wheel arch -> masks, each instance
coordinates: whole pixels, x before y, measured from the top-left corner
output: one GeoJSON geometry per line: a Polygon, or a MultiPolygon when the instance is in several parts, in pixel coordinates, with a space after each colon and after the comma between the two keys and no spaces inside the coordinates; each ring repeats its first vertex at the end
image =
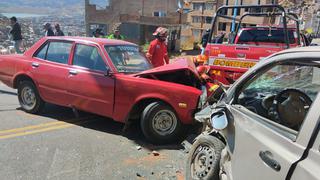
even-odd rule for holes
{"type": "Polygon", "coordinates": [[[209,134],[209,135],[217,138],[222,141],[226,146],[227,142],[225,138],[220,132],[214,131],[209,134]]]}
{"type": "Polygon", "coordinates": [[[126,122],[131,121],[139,122],[141,118],[142,113],[145,108],[145,107],[154,102],[160,102],[166,105],[167,105],[172,108],[174,112],[177,116],[179,119],[179,116],[176,111],[174,107],[169,103],[162,99],[157,98],[153,98],[149,97],[151,98],[145,98],[141,99],[135,103],[132,107],[130,111],[127,119],[126,122]]]}
{"type": "Polygon", "coordinates": [[[26,80],[31,81],[35,86],[36,84],[35,82],[29,75],[25,74],[20,74],[16,76],[15,77],[13,81],[13,88],[17,89],[18,88],[19,82],[26,80]]]}

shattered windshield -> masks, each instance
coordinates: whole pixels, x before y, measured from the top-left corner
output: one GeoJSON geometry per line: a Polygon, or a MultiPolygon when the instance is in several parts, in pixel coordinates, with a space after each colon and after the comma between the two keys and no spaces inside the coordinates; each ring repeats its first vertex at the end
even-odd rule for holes
{"type": "Polygon", "coordinates": [[[315,99],[315,97],[320,88],[320,81],[319,77],[320,69],[319,67],[311,66],[287,65],[279,65],[271,69],[258,78],[246,88],[246,91],[251,93],[264,92],[275,93],[285,89],[298,89],[308,94],[311,99],[315,99]]]}
{"type": "Polygon", "coordinates": [[[118,72],[125,73],[136,73],[147,70],[151,68],[151,66],[148,60],[139,52],[139,48],[137,46],[123,45],[115,45],[109,46],[111,45],[106,45],[105,48],[109,56],[112,61],[118,72]]]}

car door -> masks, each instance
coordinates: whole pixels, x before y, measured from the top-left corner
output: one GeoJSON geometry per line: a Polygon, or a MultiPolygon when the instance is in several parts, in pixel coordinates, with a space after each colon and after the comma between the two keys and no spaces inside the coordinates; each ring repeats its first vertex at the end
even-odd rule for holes
{"type": "Polygon", "coordinates": [[[317,111],[317,105],[311,105],[315,100],[320,88],[318,74],[320,68],[311,64],[301,63],[297,59],[275,64],[257,72],[243,81],[235,93],[233,102],[230,109],[233,118],[234,132],[234,144],[230,149],[231,152],[232,176],[234,180],[241,180],[245,179],[252,180],[256,180],[285,179],[292,165],[301,158],[307,146],[309,140],[305,138],[300,138],[301,135],[306,136],[310,136],[312,132],[308,131],[301,126],[311,115],[307,115],[308,111],[317,111]]]}
{"type": "Polygon", "coordinates": [[[58,41],[49,41],[42,46],[38,51],[36,51],[33,57],[34,61],[32,63],[32,70],[31,72],[35,80],[38,85],[39,91],[43,99],[48,102],[65,106],[69,104],[65,82],[66,82],[69,72],[68,67],[68,63],[70,56],[73,42],[67,41],[58,41]]]}
{"type": "MultiPolygon", "coordinates": [[[[309,136],[305,135],[301,136],[301,139],[305,139],[309,140],[309,144],[308,145],[310,146],[304,158],[300,161],[298,163],[291,176],[291,180],[299,180],[303,179],[310,180],[319,180],[320,178],[319,174],[320,164],[320,131],[319,133],[320,127],[320,112],[317,107],[314,112],[310,112],[310,113],[312,117],[308,118],[308,123],[304,124],[303,129],[305,129],[305,131],[312,132],[312,136],[309,136]]],[[[317,104],[319,108],[320,101],[320,96],[318,96],[316,104],[317,104]]]]}
{"type": "Polygon", "coordinates": [[[98,47],[94,45],[82,44],[76,44],[73,56],[72,62],[72,66],[69,72],[68,79],[68,92],[69,96],[72,100],[71,105],[79,109],[105,116],[112,117],[114,100],[114,95],[115,81],[114,77],[106,75],[106,72],[109,68],[101,55],[102,54],[98,47]]]}

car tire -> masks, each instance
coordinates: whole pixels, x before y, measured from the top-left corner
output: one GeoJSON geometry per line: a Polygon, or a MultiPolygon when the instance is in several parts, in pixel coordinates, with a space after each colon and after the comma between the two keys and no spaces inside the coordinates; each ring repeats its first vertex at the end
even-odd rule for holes
{"type": "Polygon", "coordinates": [[[154,144],[166,144],[171,143],[177,141],[181,137],[182,129],[182,125],[175,112],[170,106],[165,104],[161,102],[153,102],[147,106],[142,113],[142,115],[140,123],[142,131],[147,140],[154,144]]]}
{"type": "Polygon", "coordinates": [[[221,153],[225,146],[225,144],[221,140],[216,137],[208,135],[200,135],[200,137],[196,140],[188,154],[186,171],[186,179],[199,180],[219,180],[219,172],[220,168],[219,163],[220,163],[221,153]]]}
{"type": "Polygon", "coordinates": [[[19,102],[21,106],[24,111],[29,113],[36,114],[40,112],[43,108],[45,104],[45,103],[40,96],[36,87],[33,82],[29,81],[23,81],[19,83],[18,88],[18,96],[19,102]]]}

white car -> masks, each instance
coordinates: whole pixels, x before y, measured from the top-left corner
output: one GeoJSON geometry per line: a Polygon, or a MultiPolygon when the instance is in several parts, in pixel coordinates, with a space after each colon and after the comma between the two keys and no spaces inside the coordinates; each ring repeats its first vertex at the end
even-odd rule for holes
{"type": "Polygon", "coordinates": [[[320,47],[303,47],[284,51],[271,56],[258,63],[233,84],[218,103],[208,107],[197,114],[195,119],[209,124],[207,130],[196,139],[189,154],[186,172],[187,179],[257,180],[313,180],[320,179],[320,102],[320,47]]]}

